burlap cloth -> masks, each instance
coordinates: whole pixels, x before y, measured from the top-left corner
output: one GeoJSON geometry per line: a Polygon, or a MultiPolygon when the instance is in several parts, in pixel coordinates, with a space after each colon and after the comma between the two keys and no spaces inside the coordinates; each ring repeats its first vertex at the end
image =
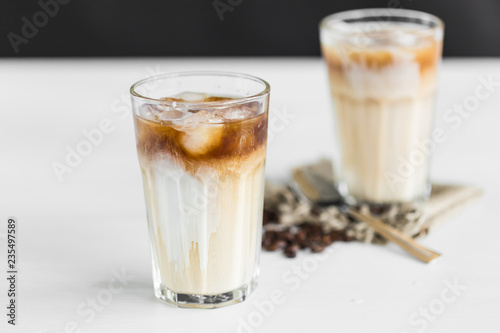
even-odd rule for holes
{"type": "MultiPolygon", "coordinates": [[[[324,231],[343,231],[346,236],[362,242],[383,244],[387,241],[376,233],[365,223],[351,220],[334,205],[316,205],[308,201],[299,200],[289,186],[266,181],[264,208],[268,220],[270,215],[272,220],[264,222],[268,224],[275,224],[279,226],[294,226],[306,223],[311,223],[321,225],[324,231]]],[[[430,197],[426,202],[418,204],[406,204],[392,205],[383,211],[369,211],[367,206],[360,207],[361,211],[374,215],[386,223],[414,238],[423,236],[440,226],[450,218],[476,199],[482,195],[482,190],[473,186],[450,185],[437,184],[433,183],[430,197]]],[[[331,163],[327,160],[322,160],[315,164],[304,166],[297,169],[307,171],[321,176],[327,186],[333,186],[333,180],[331,168],[331,163]]]]}

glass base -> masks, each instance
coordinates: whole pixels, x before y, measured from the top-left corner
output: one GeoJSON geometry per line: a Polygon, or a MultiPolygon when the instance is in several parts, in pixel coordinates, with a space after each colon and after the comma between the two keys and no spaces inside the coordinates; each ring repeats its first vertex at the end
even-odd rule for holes
{"type": "Polygon", "coordinates": [[[226,292],[216,295],[208,295],[190,294],[178,293],[173,291],[166,287],[162,286],[160,290],[155,290],[155,296],[159,299],[182,308],[189,308],[212,309],[232,305],[244,301],[253,291],[257,285],[257,281],[253,280],[251,282],[231,291],[226,292]]]}
{"type": "Polygon", "coordinates": [[[370,209],[371,212],[376,214],[379,212],[383,212],[389,209],[394,205],[405,205],[412,204],[418,207],[428,200],[430,196],[432,188],[430,183],[427,183],[424,190],[422,194],[414,198],[410,201],[396,201],[398,200],[384,202],[380,202],[372,201],[365,199],[361,199],[354,196],[349,193],[347,185],[343,182],[339,182],[335,185],[337,190],[343,199],[345,203],[351,206],[356,206],[367,205],[370,209]]]}

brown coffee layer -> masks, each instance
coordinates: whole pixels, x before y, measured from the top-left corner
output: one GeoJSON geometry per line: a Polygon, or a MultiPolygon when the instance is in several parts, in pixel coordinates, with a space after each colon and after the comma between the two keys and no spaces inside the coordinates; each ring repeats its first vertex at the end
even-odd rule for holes
{"type": "Polygon", "coordinates": [[[259,159],[264,158],[267,135],[267,111],[250,119],[234,120],[224,123],[201,123],[191,124],[168,122],[157,122],[134,115],[136,131],[138,152],[142,159],[151,160],[167,155],[173,160],[179,163],[188,171],[193,171],[202,166],[219,166],[225,160],[230,160],[234,162],[247,160],[255,152],[259,152],[259,159]]]}
{"type": "Polygon", "coordinates": [[[357,47],[351,44],[343,42],[333,45],[322,45],[322,52],[330,71],[341,73],[351,64],[362,65],[370,69],[378,69],[396,64],[409,59],[414,63],[418,63],[421,73],[430,70],[434,71],[437,67],[440,61],[442,50],[442,41],[429,40],[428,42],[412,47],[398,47],[397,52],[393,49],[381,47],[357,47]]]}

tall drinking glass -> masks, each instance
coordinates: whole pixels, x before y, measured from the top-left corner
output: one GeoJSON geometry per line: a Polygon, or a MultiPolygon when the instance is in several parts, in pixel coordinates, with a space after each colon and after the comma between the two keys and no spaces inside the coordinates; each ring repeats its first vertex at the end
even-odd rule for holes
{"type": "Polygon", "coordinates": [[[270,85],[263,80],[249,75],[213,72],[187,72],[161,75],[140,81],[131,87],[138,156],[143,179],[153,265],[153,275],[155,294],[158,298],[182,307],[213,308],[243,301],[256,286],[261,241],[264,170],[266,152],[267,120],[270,85]]]}
{"type": "Polygon", "coordinates": [[[438,68],[441,59],[443,35],[443,23],[439,18],[425,13],[409,10],[385,8],[356,10],[338,13],[325,17],[320,24],[320,36],[323,56],[327,64],[335,117],[335,126],[338,142],[334,164],[338,189],[341,194],[356,201],[380,204],[424,200],[430,193],[429,178],[429,156],[436,144],[438,133],[432,133],[432,127],[438,68]]]}

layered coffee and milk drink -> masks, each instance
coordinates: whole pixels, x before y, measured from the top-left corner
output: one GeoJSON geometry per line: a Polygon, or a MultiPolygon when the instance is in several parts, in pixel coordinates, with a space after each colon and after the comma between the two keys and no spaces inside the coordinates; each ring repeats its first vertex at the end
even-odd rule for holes
{"type": "Polygon", "coordinates": [[[157,295],[180,303],[190,297],[204,298],[229,292],[239,288],[250,288],[258,271],[258,260],[261,238],[264,168],[266,152],[267,120],[267,101],[230,104],[234,97],[214,96],[194,92],[186,92],[164,98],[165,105],[144,103],[134,115],[139,159],[144,185],[153,257],[155,288],[164,295],[157,295]]]}
{"type": "Polygon", "coordinates": [[[430,138],[437,78],[437,68],[440,62],[442,43],[442,34],[422,25],[395,20],[390,22],[380,20],[375,24],[362,20],[357,23],[352,20],[329,20],[327,16],[321,28],[322,52],[328,67],[330,86],[334,106],[340,154],[334,166],[340,186],[340,190],[360,201],[379,203],[402,202],[421,199],[428,194],[428,152],[422,152],[422,147],[430,138]]]}

